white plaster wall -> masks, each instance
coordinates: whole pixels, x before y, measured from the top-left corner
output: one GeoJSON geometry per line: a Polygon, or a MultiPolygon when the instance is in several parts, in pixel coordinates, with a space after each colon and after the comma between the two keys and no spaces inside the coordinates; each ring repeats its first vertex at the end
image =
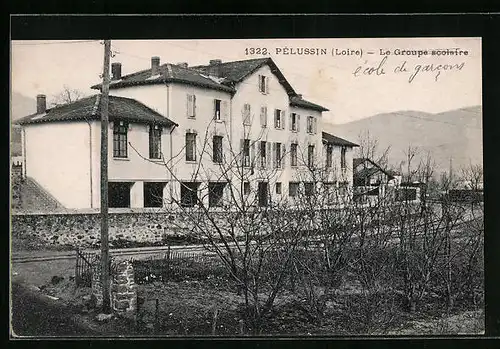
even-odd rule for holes
{"type": "MultiPolygon", "coordinates": [[[[301,155],[307,162],[307,147],[310,143],[315,145],[316,153],[316,163],[319,163],[321,156],[321,133],[322,127],[321,112],[290,106],[288,94],[268,66],[263,66],[249,76],[241,83],[236,86],[237,91],[232,102],[232,112],[234,123],[233,148],[239,151],[241,139],[249,138],[253,141],[265,140],[270,143],[279,142],[285,146],[286,152],[283,169],[275,172],[270,181],[271,196],[277,199],[286,197],[288,193],[288,182],[307,179],[309,174],[306,167],[301,164],[301,155]],[[298,153],[298,166],[292,169],[290,159],[290,146],[292,142],[298,142],[299,146],[298,153]],[[285,121],[284,129],[275,129],[274,118],[275,109],[280,109],[284,111],[285,121]],[[308,134],[306,124],[308,115],[317,117],[317,134],[308,134]],[[290,131],[290,120],[289,115],[293,112],[300,115],[299,132],[290,131]],[[251,106],[252,123],[249,127],[244,125],[243,107],[248,102],[251,106]],[[268,77],[269,86],[267,95],[259,91],[259,74],[268,77]],[[267,106],[267,127],[262,129],[260,118],[260,111],[262,106],[267,106]],[[275,182],[282,182],[282,192],[281,196],[275,193],[275,182]]],[[[257,190],[257,182],[267,176],[267,174],[261,177],[256,173],[251,177],[252,192],[257,190]]],[[[254,153],[258,158],[258,143],[256,143],[254,153]]]]}
{"type": "Polygon", "coordinates": [[[25,125],[25,143],[26,175],[36,180],[40,185],[57,199],[65,208],[90,208],[90,169],[89,126],[85,121],[79,122],[65,122],[25,125]]]}
{"type": "Polygon", "coordinates": [[[182,84],[170,84],[170,114],[173,120],[179,124],[172,134],[173,148],[173,160],[172,167],[176,177],[182,181],[188,181],[196,178],[202,180],[219,177],[221,173],[219,165],[214,163],[212,157],[213,150],[212,141],[214,135],[223,136],[223,153],[226,165],[230,163],[230,147],[231,123],[230,112],[231,96],[227,92],[208,89],[182,84]],[[197,132],[196,141],[197,163],[185,161],[185,135],[188,130],[197,132]],[[194,94],[196,98],[196,111],[194,119],[187,116],[187,94],[194,94]],[[222,111],[221,121],[213,121],[214,111],[214,99],[220,99],[222,108],[226,107],[227,112],[222,111]]]}
{"type": "Polygon", "coordinates": [[[109,89],[109,95],[130,98],[134,99],[144,104],[166,117],[168,117],[168,108],[167,89],[167,85],[160,84],[162,85],[146,85],[127,87],[116,89],[109,89]]]}
{"type": "MultiPolygon", "coordinates": [[[[161,145],[165,160],[149,159],[149,130],[148,125],[143,124],[131,123],[128,132],[127,139],[129,143],[127,151],[129,157],[125,158],[113,158],[113,122],[110,122],[108,130],[108,175],[109,181],[128,182],[142,182],[146,181],[159,182],[168,182],[170,179],[170,173],[166,164],[170,156],[170,129],[164,128],[162,132],[161,145]]],[[[100,144],[101,130],[100,123],[96,121],[92,125],[93,149],[93,168],[92,172],[93,178],[93,203],[94,207],[100,207],[100,144]]],[[[141,203],[143,199],[139,197],[140,186],[134,187],[131,199],[131,206],[136,207],[142,207],[141,203]]]]}

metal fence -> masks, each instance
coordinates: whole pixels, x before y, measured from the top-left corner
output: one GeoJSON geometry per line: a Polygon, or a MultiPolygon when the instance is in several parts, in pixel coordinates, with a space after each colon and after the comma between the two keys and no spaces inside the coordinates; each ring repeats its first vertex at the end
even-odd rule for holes
{"type": "Polygon", "coordinates": [[[132,260],[134,270],[135,280],[137,284],[149,283],[155,281],[159,281],[163,282],[170,281],[178,281],[188,279],[198,279],[205,278],[211,275],[218,275],[226,273],[224,267],[218,262],[216,257],[212,255],[208,255],[200,252],[178,251],[173,251],[169,249],[165,254],[144,259],[132,260]]]}
{"type": "Polygon", "coordinates": [[[78,249],[76,251],[75,280],[76,286],[81,287],[92,287],[92,276],[100,264],[100,257],[98,253],[91,251],[82,251],[78,249]]]}

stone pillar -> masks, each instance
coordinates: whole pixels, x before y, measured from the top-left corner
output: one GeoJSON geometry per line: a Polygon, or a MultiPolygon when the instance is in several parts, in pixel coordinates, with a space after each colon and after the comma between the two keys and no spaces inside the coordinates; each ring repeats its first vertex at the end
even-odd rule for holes
{"type": "Polygon", "coordinates": [[[103,303],[102,290],[101,272],[100,264],[98,264],[94,269],[92,273],[92,296],[95,297],[96,301],[96,305],[97,307],[101,307],[103,303]]]}
{"type": "Polygon", "coordinates": [[[113,269],[114,273],[111,286],[111,304],[113,312],[119,313],[125,315],[134,315],[137,304],[137,296],[136,285],[134,279],[134,272],[132,264],[130,261],[122,261],[116,263],[113,269]]]}
{"type": "Polygon", "coordinates": [[[132,186],[130,192],[130,207],[133,208],[143,208],[144,206],[144,182],[140,181],[136,181],[132,186]]]}

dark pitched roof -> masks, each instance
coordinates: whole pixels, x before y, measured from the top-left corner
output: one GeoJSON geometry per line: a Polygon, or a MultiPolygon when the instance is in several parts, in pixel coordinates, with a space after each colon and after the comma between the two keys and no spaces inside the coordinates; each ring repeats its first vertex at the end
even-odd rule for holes
{"type": "Polygon", "coordinates": [[[326,132],[322,132],[322,138],[328,143],[332,143],[330,144],[345,146],[352,147],[356,147],[360,146],[356,144],[341,138],[333,135],[326,132]]]}
{"type": "MultiPolygon", "coordinates": [[[[185,68],[179,65],[167,63],[159,66],[159,74],[154,77],[151,76],[151,69],[144,70],[134,73],[122,76],[120,80],[110,82],[110,89],[132,86],[155,84],[162,84],[170,82],[177,82],[234,93],[234,84],[240,82],[255,71],[264,65],[268,65],[286,91],[290,98],[290,105],[320,111],[328,111],[328,109],[317,104],[304,100],[296,92],[271,58],[260,58],[246,60],[226,62],[218,64],[220,78],[209,77],[210,65],[202,65],[185,68]]],[[[102,84],[97,84],[91,87],[93,89],[100,89],[102,84]]]]}
{"type": "MultiPolygon", "coordinates": [[[[22,125],[38,123],[62,121],[91,120],[100,120],[101,116],[101,95],[95,95],[78,100],[75,102],[48,109],[45,114],[33,114],[17,120],[16,124],[22,125]]],[[[172,126],[177,124],[169,119],[143,104],[133,99],[114,96],[109,96],[109,103],[108,112],[110,121],[117,119],[140,123],[154,123],[165,126],[172,126]]]]}
{"type": "MultiPolygon", "coordinates": [[[[277,78],[286,91],[290,98],[290,105],[321,111],[328,111],[328,109],[317,104],[305,100],[300,97],[289,83],[283,74],[271,58],[262,58],[221,63],[218,66],[220,75],[225,78],[223,84],[232,84],[240,82],[255,71],[264,65],[268,65],[271,71],[277,78]]],[[[192,66],[191,68],[204,73],[208,73],[211,67],[210,65],[192,66]]]]}
{"type": "MultiPolygon", "coordinates": [[[[185,68],[178,65],[168,63],[159,66],[159,74],[151,77],[151,69],[141,71],[131,74],[123,76],[120,80],[112,80],[110,83],[110,89],[139,85],[162,84],[170,82],[179,82],[229,92],[234,92],[234,88],[220,83],[189,68],[185,68]]],[[[100,89],[102,84],[98,84],[91,87],[93,89],[100,89]]]]}
{"type": "MultiPolygon", "coordinates": [[[[220,63],[218,64],[219,70],[220,75],[225,78],[229,81],[234,82],[240,82],[246,77],[261,67],[267,64],[271,65],[271,70],[275,69],[277,71],[272,73],[278,73],[279,70],[272,60],[271,58],[260,58],[258,59],[253,59],[220,63]]],[[[211,67],[210,65],[201,65],[192,67],[190,68],[203,73],[208,73],[211,67]]],[[[289,91],[294,94],[296,94],[292,87],[288,84],[287,88],[287,92],[289,91]]],[[[280,71],[279,73],[284,79],[280,71]]]]}
{"type": "Polygon", "coordinates": [[[380,170],[382,172],[391,178],[394,178],[394,174],[391,171],[385,170],[375,162],[368,158],[354,158],[353,161],[354,178],[365,178],[369,177],[380,170]],[[369,168],[364,167],[358,170],[356,170],[358,166],[367,161],[369,162],[375,167],[369,168]]]}
{"type": "Polygon", "coordinates": [[[308,101],[298,96],[293,96],[291,97],[290,98],[290,105],[320,111],[328,111],[330,110],[322,106],[308,101]]]}

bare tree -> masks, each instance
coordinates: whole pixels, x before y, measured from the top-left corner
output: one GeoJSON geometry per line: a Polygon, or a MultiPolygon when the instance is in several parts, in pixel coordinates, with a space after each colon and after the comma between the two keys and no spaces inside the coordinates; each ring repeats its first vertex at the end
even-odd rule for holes
{"type": "Polygon", "coordinates": [[[358,135],[358,140],[359,146],[357,149],[357,157],[362,158],[366,158],[372,160],[384,169],[387,169],[389,166],[389,158],[391,147],[389,146],[384,149],[380,149],[380,145],[378,140],[371,135],[369,130],[365,130],[358,135]]]}
{"type": "Polygon", "coordinates": [[[84,96],[83,92],[77,89],[73,89],[68,86],[69,85],[65,85],[64,84],[63,89],[60,93],[53,96],[53,99],[51,103],[52,106],[57,106],[72,103],[80,99],[84,96]]]}

